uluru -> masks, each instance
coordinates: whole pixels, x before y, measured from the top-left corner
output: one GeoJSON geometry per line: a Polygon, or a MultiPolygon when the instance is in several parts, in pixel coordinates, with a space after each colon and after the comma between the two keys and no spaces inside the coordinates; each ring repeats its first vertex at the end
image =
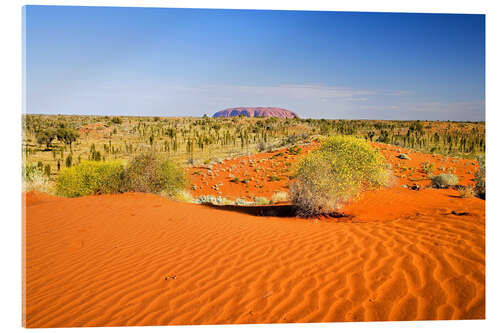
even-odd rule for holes
{"type": "Polygon", "coordinates": [[[216,112],[212,117],[233,117],[242,115],[248,117],[266,117],[289,118],[299,118],[297,114],[291,111],[282,108],[268,107],[239,107],[235,108],[229,108],[216,112]]]}

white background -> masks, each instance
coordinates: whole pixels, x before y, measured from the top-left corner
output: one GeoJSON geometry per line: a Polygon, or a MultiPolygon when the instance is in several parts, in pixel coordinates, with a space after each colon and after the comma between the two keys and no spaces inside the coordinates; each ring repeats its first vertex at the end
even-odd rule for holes
{"type": "MultiPolygon", "coordinates": [[[[363,323],[253,325],[143,327],[129,328],[90,328],[91,332],[129,331],[134,332],[145,330],[151,332],[165,331],[174,332],[204,332],[235,331],[275,330],[324,332],[334,330],[338,332],[411,332],[424,330],[428,332],[451,330],[455,332],[488,332],[500,330],[499,293],[499,269],[500,215],[497,209],[500,182],[497,171],[500,166],[497,148],[500,144],[499,71],[500,12],[496,1],[471,0],[467,1],[421,0],[408,1],[386,0],[356,0],[346,1],[294,0],[282,1],[272,0],[236,1],[210,0],[186,1],[90,0],[86,1],[56,0],[46,1],[2,0],[0,6],[0,134],[0,169],[1,198],[0,205],[0,253],[1,257],[0,268],[0,326],[4,332],[22,331],[21,322],[21,181],[20,175],[21,147],[22,76],[21,71],[21,6],[27,4],[173,7],[212,8],[270,9],[323,10],[346,11],[464,13],[486,14],[486,113],[487,135],[487,192],[486,242],[487,248],[486,261],[487,273],[486,320],[464,321],[393,322],[363,323]]],[[[62,332],[70,329],[49,329],[42,332],[62,332]]]]}

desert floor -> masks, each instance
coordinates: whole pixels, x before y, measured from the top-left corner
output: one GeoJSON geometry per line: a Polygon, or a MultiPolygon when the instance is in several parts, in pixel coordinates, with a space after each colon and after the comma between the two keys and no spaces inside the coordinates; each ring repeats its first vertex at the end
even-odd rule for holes
{"type": "MultiPolygon", "coordinates": [[[[485,201],[478,198],[461,198],[455,189],[432,189],[419,168],[421,161],[430,161],[437,167],[453,167],[464,185],[471,184],[476,164],[472,161],[409,152],[410,161],[402,161],[395,157],[402,149],[378,145],[396,172],[393,187],[363,194],[360,200],[345,207],[342,218],[261,217],[199,205],[172,201],[156,195],[133,193],[84,197],[72,199],[57,197],[35,192],[25,193],[25,325],[31,327],[209,324],[356,321],[453,319],[481,319],[485,317],[485,201]],[[401,186],[415,183],[421,185],[419,192],[401,186]]],[[[245,166],[276,162],[272,169],[290,172],[280,165],[286,154],[268,160],[265,153],[216,165],[210,170],[190,170],[191,183],[203,186],[192,194],[219,194],[229,197],[244,193],[269,196],[274,191],[286,191],[286,180],[274,181],[271,186],[260,187],[267,176],[245,166]],[[247,183],[228,183],[229,172],[234,177],[255,178],[247,183]],[[224,182],[216,192],[211,186],[224,182]]]]}

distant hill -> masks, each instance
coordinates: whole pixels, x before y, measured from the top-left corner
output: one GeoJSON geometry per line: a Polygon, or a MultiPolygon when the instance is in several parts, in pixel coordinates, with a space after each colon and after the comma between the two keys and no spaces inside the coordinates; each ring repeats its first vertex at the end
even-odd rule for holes
{"type": "Polygon", "coordinates": [[[268,107],[239,107],[235,108],[230,108],[219,111],[214,114],[213,117],[233,117],[241,115],[248,117],[266,117],[289,118],[299,118],[297,114],[291,111],[284,109],[280,108],[268,107]]]}

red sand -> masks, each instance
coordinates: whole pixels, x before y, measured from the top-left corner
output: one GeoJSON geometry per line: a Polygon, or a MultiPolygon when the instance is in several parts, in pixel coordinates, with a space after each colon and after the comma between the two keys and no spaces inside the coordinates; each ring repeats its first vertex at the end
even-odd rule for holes
{"type": "Polygon", "coordinates": [[[96,137],[108,136],[111,132],[111,129],[106,125],[102,123],[93,123],[95,124],[90,124],[79,127],[78,130],[80,134],[84,134],[89,135],[96,137]]]}
{"type": "Polygon", "coordinates": [[[288,192],[289,177],[293,174],[295,161],[302,155],[318,147],[319,143],[314,143],[306,146],[302,146],[302,151],[300,155],[296,155],[287,153],[287,149],[283,148],[269,153],[261,153],[237,158],[225,161],[221,164],[213,164],[210,171],[209,166],[193,167],[188,169],[189,186],[191,194],[196,198],[202,195],[207,195],[222,196],[230,199],[243,198],[249,200],[256,196],[261,196],[269,198],[276,192],[288,192]],[[275,176],[279,178],[274,180],[269,179],[270,176],[275,176]],[[238,182],[233,182],[234,178],[238,178],[238,182]],[[219,184],[218,190],[213,187],[219,184]],[[241,181],[249,180],[245,183],[241,181]]]}
{"type": "MultiPolygon", "coordinates": [[[[485,201],[477,198],[460,198],[455,190],[426,189],[415,191],[400,187],[408,180],[402,178],[392,188],[363,194],[358,202],[345,207],[346,218],[314,219],[259,217],[192,204],[174,202],[156,195],[131,193],[67,199],[32,192],[26,193],[26,327],[37,327],[147,325],[357,321],[451,319],[483,319],[485,315],[485,201]],[[451,211],[468,213],[460,216],[451,211]]],[[[436,156],[432,162],[455,165],[462,184],[469,183],[474,167],[469,160],[441,161],[436,156]]],[[[412,160],[404,162],[411,166],[428,157],[417,153],[410,153],[412,160]]],[[[382,151],[391,160],[397,152],[390,150],[382,151]]]]}

